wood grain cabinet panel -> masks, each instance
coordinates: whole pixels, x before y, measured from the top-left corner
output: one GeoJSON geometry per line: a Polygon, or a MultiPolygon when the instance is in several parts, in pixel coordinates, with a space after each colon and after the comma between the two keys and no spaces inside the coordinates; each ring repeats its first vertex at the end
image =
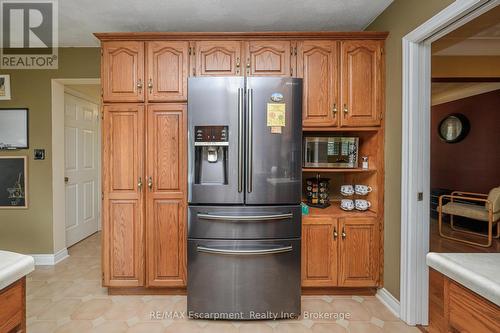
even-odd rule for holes
{"type": "Polygon", "coordinates": [[[337,220],[327,217],[308,217],[303,219],[302,232],[302,287],[329,287],[337,285],[337,272],[338,244],[336,234],[338,230],[337,220]]]}
{"type": "Polygon", "coordinates": [[[293,57],[290,41],[252,41],[245,43],[246,55],[246,76],[291,76],[292,74],[291,58],[293,57]]]}
{"type": "Polygon", "coordinates": [[[195,47],[196,69],[195,76],[238,76],[243,74],[241,68],[242,64],[241,53],[242,42],[238,41],[197,41],[195,47]]]}
{"type": "Polygon", "coordinates": [[[339,108],[338,93],[338,82],[339,78],[338,67],[338,49],[336,41],[304,41],[298,43],[297,70],[297,76],[303,78],[303,127],[336,126],[338,121],[339,108]]]}
{"type": "Polygon", "coordinates": [[[147,179],[148,189],[146,197],[147,205],[146,219],[147,247],[147,280],[148,286],[159,287],[186,287],[186,212],[187,160],[186,149],[187,114],[186,104],[148,104],[147,144],[148,148],[146,161],[147,167],[147,179]]]}
{"type": "Polygon", "coordinates": [[[374,218],[341,218],[339,223],[340,231],[340,255],[339,259],[340,263],[339,286],[359,287],[377,286],[378,282],[380,261],[379,263],[379,242],[378,221],[374,218]]]}
{"type": "Polygon", "coordinates": [[[341,126],[380,126],[382,107],[382,82],[381,78],[382,72],[382,43],[379,41],[345,41],[341,43],[341,83],[342,109],[341,126]]]}
{"type": "Polygon", "coordinates": [[[147,81],[148,101],[160,102],[169,101],[187,101],[187,80],[189,68],[189,42],[181,41],[154,41],[146,43],[147,53],[147,81]]]}
{"type": "Polygon", "coordinates": [[[135,287],[144,285],[144,249],[142,189],[140,185],[144,177],[142,163],[144,156],[143,150],[144,142],[144,109],[142,105],[126,104],[104,105],[103,137],[103,262],[104,286],[122,286],[135,287]]]}
{"type": "Polygon", "coordinates": [[[148,285],[158,287],[186,287],[186,227],[185,204],[184,199],[166,199],[152,198],[148,200],[148,212],[147,225],[148,253],[147,258],[148,268],[147,272],[148,278],[148,285]]]}
{"type": "Polygon", "coordinates": [[[145,87],[144,76],[144,43],[133,41],[113,41],[102,43],[102,68],[101,72],[103,96],[103,102],[139,102],[144,101],[144,91],[145,87]]]}

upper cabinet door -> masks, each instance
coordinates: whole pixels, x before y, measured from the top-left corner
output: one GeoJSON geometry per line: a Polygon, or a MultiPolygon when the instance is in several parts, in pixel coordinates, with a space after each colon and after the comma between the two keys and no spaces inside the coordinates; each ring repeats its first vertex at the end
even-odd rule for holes
{"type": "Polygon", "coordinates": [[[291,41],[251,41],[246,44],[246,76],[291,76],[291,60],[292,56],[291,51],[291,41]]]}
{"type": "Polygon", "coordinates": [[[377,286],[379,280],[380,254],[379,231],[378,233],[379,224],[378,220],[374,218],[345,218],[340,220],[340,228],[339,232],[340,236],[340,263],[339,286],[362,287],[377,286]]]}
{"type": "Polygon", "coordinates": [[[148,100],[156,102],[165,101],[187,101],[187,79],[189,67],[189,42],[177,41],[155,41],[153,42],[147,42],[147,92],[148,100]]]}
{"type": "Polygon", "coordinates": [[[238,76],[242,75],[241,64],[241,41],[198,41],[195,48],[196,68],[195,76],[238,76]]]}
{"type": "Polygon", "coordinates": [[[375,126],[380,125],[382,106],[382,62],[381,58],[382,46],[382,42],[378,41],[344,41],[341,46],[342,96],[342,109],[341,126],[375,126]]]}
{"type": "Polygon", "coordinates": [[[144,43],[132,41],[115,41],[111,42],[102,42],[102,67],[101,71],[103,95],[103,102],[140,102],[144,101],[144,92],[146,85],[144,81],[144,43]]]}
{"type": "Polygon", "coordinates": [[[337,125],[339,105],[338,96],[338,82],[339,78],[338,69],[338,51],[337,42],[333,41],[304,41],[298,43],[297,76],[303,78],[303,127],[333,126],[337,125]]]}

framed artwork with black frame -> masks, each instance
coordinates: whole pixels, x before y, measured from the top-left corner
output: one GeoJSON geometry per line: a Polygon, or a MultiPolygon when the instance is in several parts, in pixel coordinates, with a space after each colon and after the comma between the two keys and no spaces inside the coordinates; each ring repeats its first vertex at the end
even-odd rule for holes
{"type": "Polygon", "coordinates": [[[28,208],[28,192],[27,169],[27,156],[0,156],[0,209],[9,208],[7,209],[20,208],[28,208]]]}
{"type": "Polygon", "coordinates": [[[29,149],[29,108],[0,108],[0,150],[29,149]]]}

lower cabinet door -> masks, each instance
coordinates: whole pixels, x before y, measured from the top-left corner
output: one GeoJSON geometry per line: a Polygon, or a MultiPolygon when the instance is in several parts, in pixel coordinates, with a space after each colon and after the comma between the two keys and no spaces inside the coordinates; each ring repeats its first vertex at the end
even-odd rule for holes
{"type": "Polygon", "coordinates": [[[337,285],[338,235],[337,220],[326,216],[322,217],[316,217],[304,216],[302,227],[302,287],[331,287],[337,285]]]}
{"type": "Polygon", "coordinates": [[[340,263],[339,286],[364,287],[377,286],[379,281],[380,249],[378,231],[379,229],[378,220],[374,218],[342,218],[339,223],[340,231],[339,230],[340,245],[339,249],[340,253],[339,259],[340,263]]]}
{"type": "Polygon", "coordinates": [[[186,240],[184,199],[150,198],[148,201],[146,225],[147,233],[147,282],[148,286],[159,287],[186,287],[186,240]]]}

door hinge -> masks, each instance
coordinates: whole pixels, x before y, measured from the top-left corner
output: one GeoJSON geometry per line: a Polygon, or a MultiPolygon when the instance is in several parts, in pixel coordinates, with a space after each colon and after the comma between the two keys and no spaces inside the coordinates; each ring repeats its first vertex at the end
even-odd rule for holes
{"type": "Polygon", "coordinates": [[[418,192],[417,199],[419,201],[423,201],[423,192],[418,192]]]}
{"type": "Polygon", "coordinates": [[[105,193],[101,192],[101,201],[105,200],[104,199],[104,194],[105,193]]]}

